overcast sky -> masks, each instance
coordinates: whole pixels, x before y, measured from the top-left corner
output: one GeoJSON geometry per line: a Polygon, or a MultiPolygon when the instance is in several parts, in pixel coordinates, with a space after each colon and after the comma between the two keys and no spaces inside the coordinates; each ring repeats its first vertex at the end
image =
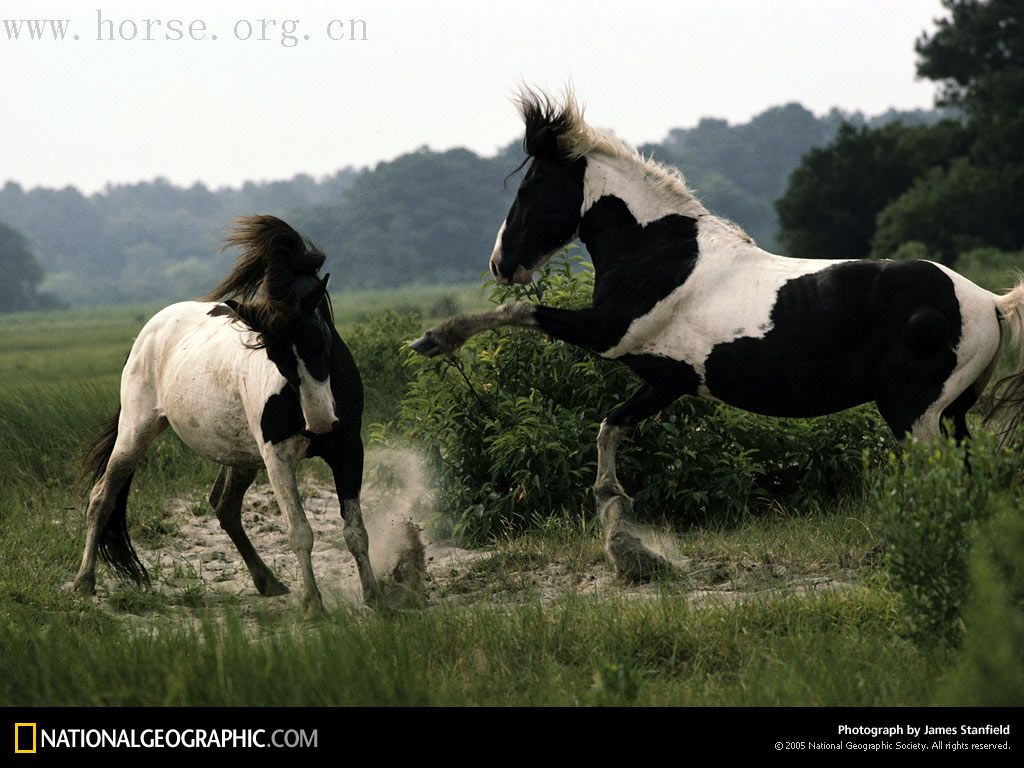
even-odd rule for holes
{"type": "Polygon", "coordinates": [[[427,144],[437,150],[461,145],[488,155],[517,136],[521,127],[507,97],[521,80],[558,90],[570,77],[592,123],[613,129],[632,144],[660,140],[671,127],[689,127],[705,115],[741,122],[773,105],[797,100],[819,115],[834,106],[868,113],[931,106],[934,86],[915,79],[913,41],[943,13],[939,0],[635,0],[628,2],[533,0],[494,2],[260,0],[243,2],[0,0],[0,182],[99,189],[107,182],[128,182],[164,176],[180,184],[201,180],[212,186],[290,177],[299,171],[322,176],[348,164],[366,166],[427,144]],[[24,25],[19,40],[10,40],[7,20],[52,18],[71,20],[64,41],[30,40],[24,25]],[[145,18],[161,20],[150,25],[151,42],[146,40],[145,18]],[[98,30],[97,7],[105,20],[98,30]]]}

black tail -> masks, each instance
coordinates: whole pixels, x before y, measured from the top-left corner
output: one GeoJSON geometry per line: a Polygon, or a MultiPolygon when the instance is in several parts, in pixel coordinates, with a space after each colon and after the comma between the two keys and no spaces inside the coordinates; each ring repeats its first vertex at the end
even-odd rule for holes
{"type": "MultiPolygon", "coordinates": [[[[105,563],[120,577],[141,585],[149,585],[149,576],[132,545],[128,533],[126,518],[127,500],[134,472],[127,477],[118,493],[113,510],[99,531],[98,552],[105,563]]],[[[101,432],[88,446],[83,461],[83,476],[90,476],[94,485],[105,473],[117,438],[120,408],[106,422],[101,432]]]]}

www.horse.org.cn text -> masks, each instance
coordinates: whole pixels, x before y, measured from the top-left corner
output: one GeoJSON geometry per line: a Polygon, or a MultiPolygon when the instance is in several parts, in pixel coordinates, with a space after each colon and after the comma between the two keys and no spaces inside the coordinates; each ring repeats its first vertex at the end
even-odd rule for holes
{"type": "Polygon", "coordinates": [[[224,41],[247,43],[276,43],[283,47],[293,48],[304,42],[319,40],[331,42],[363,42],[369,40],[368,22],[360,18],[339,19],[245,18],[212,22],[202,19],[128,17],[106,14],[99,8],[92,19],[38,19],[0,18],[0,43],[37,43],[79,41],[136,43],[157,42],[182,42],[191,43],[224,41]]]}

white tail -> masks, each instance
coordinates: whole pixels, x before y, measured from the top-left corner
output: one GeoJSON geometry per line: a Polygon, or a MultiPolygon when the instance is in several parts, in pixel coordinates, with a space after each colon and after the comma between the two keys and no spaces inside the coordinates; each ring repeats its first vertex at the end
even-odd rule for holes
{"type": "Polygon", "coordinates": [[[1001,319],[1005,324],[1009,332],[1009,342],[1015,355],[1014,371],[998,381],[993,389],[993,407],[986,420],[996,424],[1004,441],[1010,438],[1024,422],[1024,279],[1020,279],[1016,286],[1003,295],[997,298],[996,303],[1001,319]]]}

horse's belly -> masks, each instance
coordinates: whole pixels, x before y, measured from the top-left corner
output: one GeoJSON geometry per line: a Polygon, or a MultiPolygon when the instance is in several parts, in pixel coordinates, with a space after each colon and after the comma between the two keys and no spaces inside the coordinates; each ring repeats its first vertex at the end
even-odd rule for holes
{"type": "Polygon", "coordinates": [[[236,391],[218,391],[214,388],[198,388],[186,386],[167,387],[163,402],[164,413],[170,425],[183,442],[203,457],[221,464],[237,466],[262,464],[262,458],[256,441],[252,434],[241,399],[236,391]]]}
{"type": "Polygon", "coordinates": [[[704,361],[704,384],[707,394],[728,404],[759,414],[788,417],[813,417],[835,412],[874,400],[868,382],[866,361],[860,350],[793,345],[780,346],[765,338],[742,338],[726,344],[717,345],[704,361]]]}

